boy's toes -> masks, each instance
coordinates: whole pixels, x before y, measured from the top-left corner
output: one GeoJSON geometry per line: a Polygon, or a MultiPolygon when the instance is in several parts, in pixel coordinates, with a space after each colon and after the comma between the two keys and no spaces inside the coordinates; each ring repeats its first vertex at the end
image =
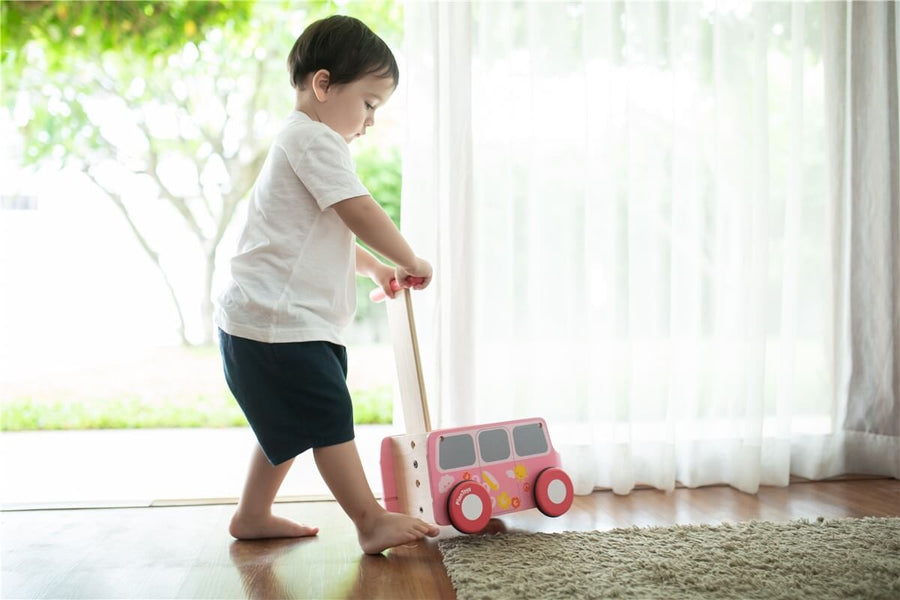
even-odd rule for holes
{"type": "Polygon", "coordinates": [[[439,535],[440,531],[439,527],[435,525],[420,521],[419,530],[429,537],[435,537],[439,535]]]}

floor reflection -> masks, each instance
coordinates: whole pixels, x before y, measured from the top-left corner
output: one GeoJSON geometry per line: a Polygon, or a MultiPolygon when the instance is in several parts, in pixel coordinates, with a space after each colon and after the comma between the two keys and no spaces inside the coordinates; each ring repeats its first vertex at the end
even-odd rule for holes
{"type": "MultiPolygon", "coordinates": [[[[433,584],[436,579],[446,579],[439,547],[439,540],[465,535],[450,527],[444,527],[439,538],[422,540],[390,549],[378,555],[367,555],[359,551],[358,559],[348,554],[349,540],[339,537],[324,539],[318,537],[231,542],[228,556],[238,572],[245,597],[255,600],[282,598],[301,598],[325,594],[325,597],[346,598],[398,597],[421,598],[433,593],[433,584]],[[304,566],[318,564],[321,570],[324,555],[333,555],[334,561],[325,560],[328,574],[304,566]],[[310,553],[317,557],[309,564],[310,553]]],[[[500,519],[491,519],[486,527],[476,535],[495,535],[521,531],[500,519]]]]}
{"type": "Polygon", "coordinates": [[[277,598],[292,598],[296,595],[278,576],[275,569],[276,561],[301,545],[318,541],[314,538],[295,538],[260,540],[234,541],[229,548],[229,556],[240,574],[241,582],[247,598],[258,600],[277,598]]]}

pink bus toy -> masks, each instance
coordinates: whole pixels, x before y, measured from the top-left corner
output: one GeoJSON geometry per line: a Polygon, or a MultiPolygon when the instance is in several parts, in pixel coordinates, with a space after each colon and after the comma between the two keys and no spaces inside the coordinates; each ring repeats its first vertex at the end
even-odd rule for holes
{"type": "MultiPolygon", "coordinates": [[[[536,507],[546,515],[554,517],[564,514],[571,506],[573,499],[573,486],[569,477],[560,467],[560,457],[551,442],[545,421],[541,417],[432,431],[427,403],[410,296],[407,290],[391,281],[396,300],[388,302],[388,314],[397,365],[401,400],[407,434],[383,438],[381,449],[381,469],[385,508],[392,512],[403,513],[442,525],[452,525],[462,533],[475,533],[485,529],[491,517],[536,507]]],[[[378,287],[369,296],[377,303],[386,299],[385,293],[378,287]]],[[[421,285],[423,280],[411,277],[406,280],[409,286],[421,285]]]]}
{"type": "Polygon", "coordinates": [[[491,517],[536,507],[546,515],[554,517],[564,514],[573,502],[573,488],[570,478],[560,467],[560,457],[551,442],[545,421],[540,418],[526,419],[389,437],[383,439],[381,450],[381,466],[385,506],[390,511],[414,515],[441,525],[452,525],[462,533],[475,533],[485,528],[491,517]]]}

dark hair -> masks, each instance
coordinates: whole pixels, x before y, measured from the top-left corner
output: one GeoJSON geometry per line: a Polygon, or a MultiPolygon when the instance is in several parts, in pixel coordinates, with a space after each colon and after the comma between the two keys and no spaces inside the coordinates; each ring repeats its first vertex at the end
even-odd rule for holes
{"type": "Polygon", "coordinates": [[[382,77],[392,77],[396,89],[399,79],[399,70],[393,54],[384,41],[362,22],[352,17],[335,15],[317,21],[308,26],[294,43],[287,60],[292,87],[299,88],[308,74],[324,69],[330,73],[330,84],[347,84],[370,74],[382,77]]]}

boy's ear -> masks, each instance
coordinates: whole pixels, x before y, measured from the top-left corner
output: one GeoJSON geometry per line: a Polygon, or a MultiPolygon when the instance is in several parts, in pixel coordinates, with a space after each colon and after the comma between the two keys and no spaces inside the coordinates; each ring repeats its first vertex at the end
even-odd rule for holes
{"type": "Polygon", "coordinates": [[[313,74],[312,81],[312,89],[318,101],[325,102],[330,85],[330,72],[324,69],[320,69],[313,74]]]}

